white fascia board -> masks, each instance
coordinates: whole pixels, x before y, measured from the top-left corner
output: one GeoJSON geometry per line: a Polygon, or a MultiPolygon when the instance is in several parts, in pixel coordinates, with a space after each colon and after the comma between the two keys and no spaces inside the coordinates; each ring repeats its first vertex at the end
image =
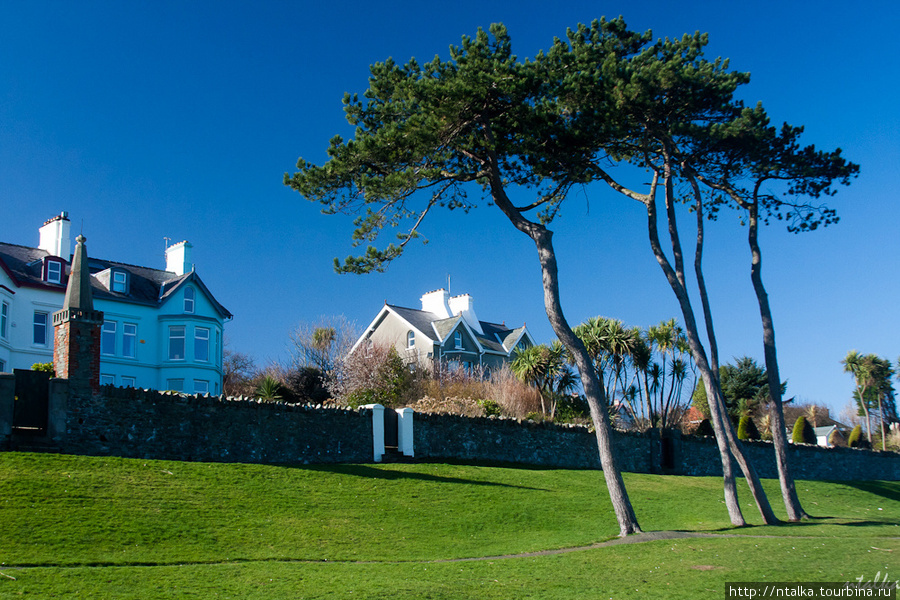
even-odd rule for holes
{"type": "MultiPolygon", "coordinates": [[[[464,318],[459,318],[457,324],[448,332],[447,339],[461,326],[465,329],[469,336],[475,343],[475,344],[478,349],[478,354],[482,354],[487,351],[479,341],[477,337],[473,332],[471,328],[465,320],[464,318]]],[[[456,350],[451,349],[447,352],[452,352],[456,350]]]]}
{"type": "Polygon", "coordinates": [[[371,335],[375,330],[380,321],[385,317],[388,311],[388,306],[384,305],[373,320],[364,331],[357,341],[353,345],[348,353],[348,355],[353,353],[359,345],[371,335]]]}
{"type": "Polygon", "coordinates": [[[537,345],[535,341],[525,326],[523,332],[517,337],[512,345],[512,347],[508,348],[501,341],[501,345],[506,349],[508,355],[511,353],[522,339],[527,337],[528,341],[533,345],[537,345]]]}

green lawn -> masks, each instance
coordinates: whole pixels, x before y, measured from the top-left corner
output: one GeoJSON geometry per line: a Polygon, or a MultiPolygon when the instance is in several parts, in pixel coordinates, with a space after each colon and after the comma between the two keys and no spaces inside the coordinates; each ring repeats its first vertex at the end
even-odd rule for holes
{"type": "MultiPolygon", "coordinates": [[[[550,555],[456,561],[586,546],[614,538],[617,530],[601,472],[440,464],[289,467],[187,463],[0,452],[0,597],[123,599],[180,598],[566,598],[724,598],[726,581],[842,581],[900,576],[900,482],[797,482],[802,502],[815,519],[795,525],[733,529],[728,522],[719,479],[626,474],[625,479],[643,530],[681,530],[734,535],[730,537],[677,539],[618,545],[550,555]]],[[[771,502],[783,517],[777,481],[765,481],[771,502]]],[[[745,516],[753,523],[761,522],[744,488],[745,516]]]]}

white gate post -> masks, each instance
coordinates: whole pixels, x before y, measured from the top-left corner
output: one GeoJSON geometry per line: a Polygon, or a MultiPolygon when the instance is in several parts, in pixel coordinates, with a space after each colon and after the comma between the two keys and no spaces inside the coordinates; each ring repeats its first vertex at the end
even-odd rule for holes
{"type": "Polygon", "coordinates": [[[397,409],[398,419],[398,449],[404,456],[414,457],[413,419],[414,411],[410,408],[397,409]]]}
{"type": "Polygon", "coordinates": [[[360,407],[372,410],[373,442],[373,454],[374,462],[381,462],[382,458],[385,453],[384,411],[384,406],[379,404],[370,404],[360,407]]]}

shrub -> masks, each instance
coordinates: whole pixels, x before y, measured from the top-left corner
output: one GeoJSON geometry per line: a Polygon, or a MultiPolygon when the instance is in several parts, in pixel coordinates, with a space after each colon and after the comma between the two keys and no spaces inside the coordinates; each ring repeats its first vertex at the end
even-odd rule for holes
{"type": "Polygon", "coordinates": [[[47,362],[45,363],[35,363],[31,366],[31,370],[33,371],[50,373],[52,378],[56,376],[54,362],[47,362]]]}
{"type": "Polygon", "coordinates": [[[805,416],[799,416],[795,422],[792,433],[791,442],[796,444],[801,443],[815,445],[817,442],[816,436],[811,424],[807,420],[805,416]]]}
{"type": "Polygon", "coordinates": [[[703,419],[698,426],[693,435],[702,436],[714,436],[714,430],[711,424],[709,419],[703,419]]]}
{"type": "Polygon", "coordinates": [[[272,375],[265,375],[260,382],[255,391],[255,395],[260,399],[268,401],[279,401],[284,400],[283,387],[280,381],[272,375]]]}
{"type": "Polygon", "coordinates": [[[482,408],[484,412],[484,416],[500,416],[502,413],[502,408],[497,401],[488,399],[478,400],[477,402],[482,408]]]}
{"type": "Polygon", "coordinates": [[[863,440],[862,435],[862,428],[860,424],[857,424],[852,430],[848,438],[848,446],[852,448],[856,448],[860,447],[860,442],[863,440]]]}
{"type": "Polygon", "coordinates": [[[751,417],[745,415],[740,419],[737,432],[738,438],[742,440],[759,440],[761,436],[759,430],[751,417]]]}

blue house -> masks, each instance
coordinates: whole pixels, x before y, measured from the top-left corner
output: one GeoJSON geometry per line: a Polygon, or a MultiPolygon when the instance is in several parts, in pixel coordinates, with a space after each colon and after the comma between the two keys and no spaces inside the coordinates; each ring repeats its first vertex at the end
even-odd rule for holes
{"type": "MultiPolygon", "coordinates": [[[[215,298],[194,269],[191,244],[185,241],[167,247],[165,269],[135,266],[127,263],[93,258],[88,259],[95,308],[105,314],[101,333],[100,384],[105,385],[216,394],[222,391],[222,352],[224,324],[233,317],[215,298]]],[[[35,362],[52,362],[54,341],[52,315],[62,307],[71,263],[70,221],[64,212],[44,223],[40,230],[40,242],[36,248],[0,242],[0,372],[30,368],[35,362]]]]}

